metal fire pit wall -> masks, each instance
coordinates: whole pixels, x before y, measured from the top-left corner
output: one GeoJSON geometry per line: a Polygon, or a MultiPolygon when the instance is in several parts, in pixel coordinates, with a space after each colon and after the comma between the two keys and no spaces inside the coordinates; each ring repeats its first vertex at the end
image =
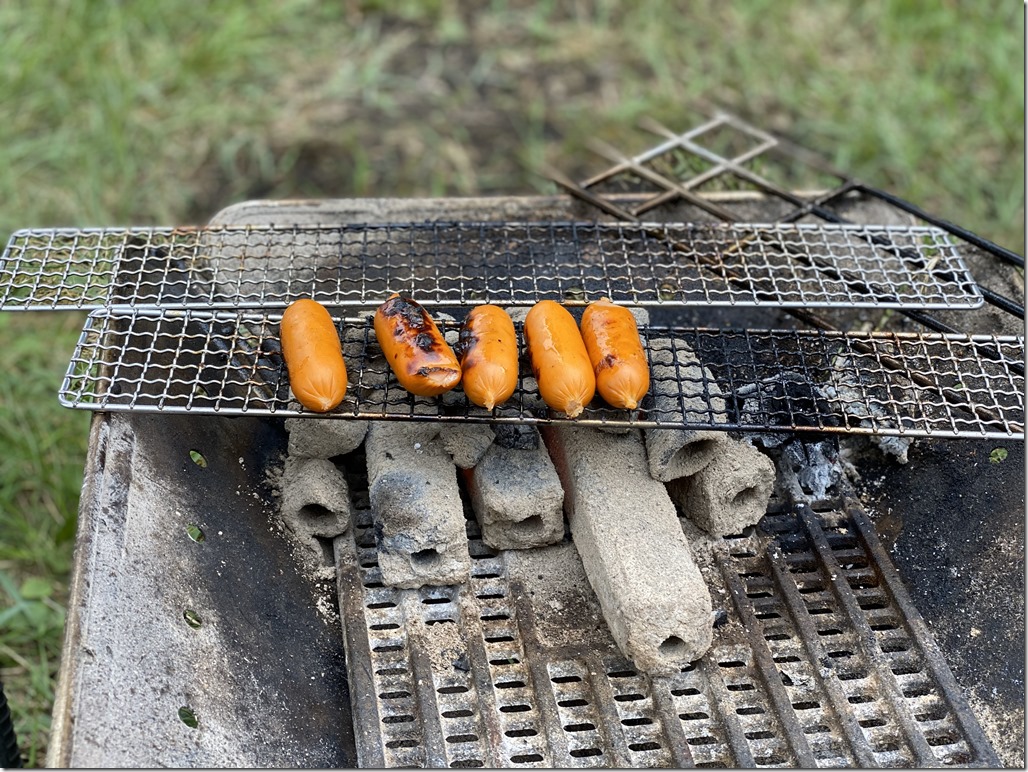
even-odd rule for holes
{"type": "MultiPolygon", "coordinates": [[[[1023,738],[988,725],[984,734],[962,693],[1008,655],[961,640],[940,650],[906,591],[859,500],[844,495],[812,507],[778,501],[758,527],[713,544],[699,557],[718,609],[714,646],[704,658],[670,679],[640,676],[614,647],[570,541],[546,550],[497,554],[483,546],[469,520],[473,577],[468,586],[401,591],[381,587],[367,512],[359,508],[351,530],[334,541],[334,564],[311,566],[297,554],[278,521],[274,476],[282,462],[286,438],[281,418],[97,413],[91,431],[67,626],[48,762],[52,766],[678,766],[795,766],[998,765],[991,743],[1008,759],[1023,755],[1023,738]],[[954,681],[947,659],[967,664],[954,681]]],[[[584,211],[564,198],[253,203],[231,208],[214,219],[222,225],[383,221],[580,219],[584,211]]],[[[707,325],[769,326],[767,310],[718,309],[709,314],[707,325]]],[[[359,451],[343,460],[357,507],[367,506],[359,451]]],[[[955,502],[936,516],[956,521],[968,515],[955,502]]],[[[961,614],[942,601],[931,618],[961,614]]],[[[1017,627],[1006,610],[990,622],[1017,627]]]]}

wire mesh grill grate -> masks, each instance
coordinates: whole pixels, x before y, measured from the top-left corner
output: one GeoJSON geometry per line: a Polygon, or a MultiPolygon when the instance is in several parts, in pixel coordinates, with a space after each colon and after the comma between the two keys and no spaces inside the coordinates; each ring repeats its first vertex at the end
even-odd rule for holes
{"type": "Polygon", "coordinates": [[[376,306],[392,291],[412,295],[425,305],[530,304],[547,297],[578,305],[602,297],[635,306],[689,305],[786,307],[977,308],[984,299],[945,231],[923,227],[810,225],[611,223],[436,223],[289,227],[260,226],[171,229],[23,230],[13,235],[0,262],[0,310],[21,310],[128,306],[277,309],[300,297],[311,297],[329,306],[376,306]]]}
{"type": "MultiPolygon", "coordinates": [[[[650,363],[651,389],[636,413],[604,407],[598,397],[575,422],[593,425],[761,431],[807,431],[938,437],[1023,438],[1024,339],[1014,337],[645,327],[640,330],[650,363]]],[[[350,381],[346,400],[331,414],[310,414],[292,398],[280,349],[277,314],[159,309],[105,309],[90,314],[61,388],[60,399],[66,406],[91,410],[242,415],[324,415],[334,417],[511,423],[542,423],[569,420],[546,411],[523,349],[518,387],[511,399],[491,412],[471,405],[459,388],[438,398],[414,397],[397,384],[382,356],[369,318],[337,319],[350,381]]],[[[456,340],[456,322],[442,323],[450,340],[456,340]]]]}

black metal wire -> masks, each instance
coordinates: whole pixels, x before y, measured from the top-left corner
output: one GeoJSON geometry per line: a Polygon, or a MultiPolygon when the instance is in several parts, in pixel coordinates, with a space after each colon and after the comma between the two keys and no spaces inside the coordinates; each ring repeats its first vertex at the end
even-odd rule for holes
{"type": "Polygon", "coordinates": [[[0,682],[0,768],[21,768],[23,764],[17,741],[13,720],[4,691],[2,682],[0,682]]]}
{"type": "Polygon", "coordinates": [[[927,212],[916,205],[887,192],[862,183],[854,182],[855,189],[872,196],[878,198],[923,220],[943,229],[988,252],[997,258],[1013,266],[1025,269],[1025,258],[1010,250],[1000,246],[968,230],[927,212]]]}

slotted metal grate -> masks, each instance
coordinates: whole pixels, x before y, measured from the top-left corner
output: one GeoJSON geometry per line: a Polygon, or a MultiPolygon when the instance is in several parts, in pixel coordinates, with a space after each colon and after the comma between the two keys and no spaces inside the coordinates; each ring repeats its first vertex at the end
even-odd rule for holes
{"type": "Polygon", "coordinates": [[[22,310],[135,306],[277,309],[300,297],[311,297],[329,306],[377,306],[393,291],[413,296],[425,305],[530,304],[547,297],[578,305],[602,297],[633,305],[688,305],[788,307],[975,308],[984,300],[948,235],[938,228],[812,225],[609,223],[469,223],[464,222],[310,227],[215,227],[188,229],[25,230],[13,235],[0,262],[0,310],[22,310]]]}
{"type": "MultiPolygon", "coordinates": [[[[1024,411],[1023,338],[922,334],[731,330],[643,327],[640,331],[648,355],[652,383],[638,413],[605,408],[598,398],[575,422],[588,425],[707,428],[724,430],[845,432],[909,436],[1022,438],[1024,411]]],[[[90,314],[61,388],[60,399],[66,406],[91,410],[240,415],[310,415],[291,397],[278,339],[279,314],[157,309],[105,310],[90,314]]],[[[510,401],[490,412],[469,404],[460,388],[437,399],[414,397],[397,384],[382,356],[369,318],[338,319],[350,384],[345,401],[329,417],[535,423],[568,420],[546,411],[523,350],[519,386],[510,401]]],[[[457,323],[442,324],[453,341],[457,323]]]]}
{"type": "Polygon", "coordinates": [[[998,762],[888,562],[862,509],[837,503],[814,510],[805,505],[773,510],[754,531],[727,537],[715,547],[704,571],[714,597],[724,602],[709,653],[671,677],[652,678],[636,671],[617,651],[605,627],[594,625],[589,613],[596,605],[571,542],[531,553],[495,552],[480,541],[475,521],[467,521],[473,578],[463,586],[397,590],[382,586],[370,512],[358,512],[351,532],[335,540],[339,594],[352,690],[377,698],[354,703],[360,766],[509,767],[579,768],[583,767],[786,766],[806,767],[993,766],[998,762]],[[560,575],[559,587],[536,579],[560,575]]]}

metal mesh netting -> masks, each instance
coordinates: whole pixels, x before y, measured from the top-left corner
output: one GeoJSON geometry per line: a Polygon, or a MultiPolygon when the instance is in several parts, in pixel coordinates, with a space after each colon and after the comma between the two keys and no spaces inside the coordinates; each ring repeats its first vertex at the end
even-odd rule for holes
{"type": "Polygon", "coordinates": [[[393,291],[413,296],[425,305],[528,304],[547,298],[578,304],[604,297],[631,305],[690,305],[787,307],[976,308],[984,301],[946,232],[922,227],[795,225],[533,223],[426,223],[308,227],[213,227],[197,229],[135,229],[20,231],[13,236],[0,263],[0,309],[99,308],[112,305],[214,308],[283,308],[298,297],[311,297],[329,306],[375,306],[393,291]]]}
{"type": "MultiPolygon", "coordinates": [[[[917,436],[1023,437],[1023,340],[1016,338],[922,334],[735,330],[645,327],[640,330],[650,364],[651,386],[638,411],[614,410],[597,398],[575,422],[587,425],[649,426],[752,430],[829,431],[917,436]]],[[[89,317],[59,394],[68,407],[110,411],[185,412],[230,415],[308,415],[292,397],[278,339],[278,314],[161,310],[98,310],[89,317]]],[[[338,320],[350,384],[346,399],[329,417],[536,423],[568,420],[545,409],[523,348],[518,387],[511,399],[491,412],[470,404],[459,388],[438,398],[415,397],[400,387],[386,364],[368,318],[338,320]]],[[[456,322],[442,326],[455,341],[456,322]]]]}

